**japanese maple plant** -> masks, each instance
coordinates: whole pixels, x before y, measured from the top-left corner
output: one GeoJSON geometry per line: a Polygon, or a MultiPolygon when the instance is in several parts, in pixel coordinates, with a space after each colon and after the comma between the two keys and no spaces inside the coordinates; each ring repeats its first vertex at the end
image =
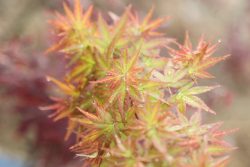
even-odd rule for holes
{"type": "Polygon", "coordinates": [[[56,18],[50,21],[55,33],[56,43],[48,49],[47,53],[60,52],[68,63],[63,81],[58,80],[50,76],[46,79],[56,85],[62,94],[52,98],[55,103],[40,109],[45,110],[54,110],[51,116],[54,120],[67,119],[68,125],[66,139],[72,135],[76,135],[76,144],[70,148],[78,156],[84,159],[83,166],[97,166],[110,167],[115,166],[130,167],[222,167],[228,164],[228,153],[234,148],[222,138],[235,130],[224,131],[220,130],[221,123],[203,124],[201,120],[202,111],[215,114],[197,95],[210,91],[219,86],[200,86],[200,80],[214,78],[207,70],[219,62],[224,60],[229,56],[214,57],[213,54],[216,50],[217,44],[212,45],[201,37],[196,47],[192,46],[188,33],[186,33],[184,44],[180,44],[174,40],[165,37],[163,33],[156,31],[160,26],[167,21],[169,17],[152,20],[153,9],[141,20],[138,15],[128,6],[121,17],[109,12],[109,19],[100,14],[93,15],[93,7],[91,6],[84,12],[79,0],[75,0],[73,9],[64,3],[65,14],[56,13],[56,18]],[[164,49],[168,51],[168,56],[162,55],[164,49]]]}

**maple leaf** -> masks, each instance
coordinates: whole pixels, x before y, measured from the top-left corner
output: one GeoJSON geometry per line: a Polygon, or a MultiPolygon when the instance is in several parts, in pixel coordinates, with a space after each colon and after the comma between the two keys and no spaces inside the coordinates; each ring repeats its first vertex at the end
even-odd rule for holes
{"type": "Polygon", "coordinates": [[[144,163],[148,161],[143,155],[140,155],[140,152],[136,149],[134,148],[138,147],[134,141],[131,137],[126,138],[125,140],[121,140],[116,134],[115,137],[115,146],[111,147],[108,151],[110,155],[110,158],[106,159],[108,158],[105,159],[103,164],[104,166],[107,165],[108,167],[111,162],[114,166],[129,166],[144,167],[144,163]]]}
{"type": "Polygon", "coordinates": [[[179,49],[180,50],[176,50],[171,48],[167,46],[169,52],[175,62],[178,63],[187,68],[189,74],[194,78],[212,78],[213,76],[209,73],[206,70],[211,67],[220,62],[226,59],[229,55],[227,55],[220,57],[211,57],[212,55],[215,51],[217,47],[218,43],[210,46],[210,44],[209,43],[205,41],[203,37],[201,37],[197,47],[194,51],[189,36],[187,32],[186,35],[185,41],[183,45],[176,43],[179,49]]]}
{"type": "Polygon", "coordinates": [[[130,124],[128,128],[133,132],[130,134],[138,138],[145,135],[146,139],[145,139],[149,145],[152,145],[161,155],[165,155],[164,156],[167,161],[169,157],[167,150],[167,145],[164,141],[166,140],[164,140],[166,136],[171,134],[172,136],[172,132],[168,131],[165,131],[165,129],[168,125],[170,121],[168,120],[171,118],[171,114],[168,112],[166,112],[166,108],[161,105],[162,102],[153,100],[149,97],[147,97],[147,98],[144,103],[145,103],[145,107],[136,107],[135,112],[137,116],[137,119],[136,119],[130,124]]]}
{"type": "Polygon", "coordinates": [[[59,81],[56,79],[52,77],[48,76],[47,77],[47,81],[52,82],[61,90],[64,94],[74,96],[79,96],[79,93],[75,86],[69,83],[64,83],[60,81],[59,81]]]}
{"type": "Polygon", "coordinates": [[[90,6],[87,11],[83,14],[82,6],[80,2],[80,0],[75,0],[74,3],[74,11],[71,11],[69,7],[64,3],[63,2],[63,7],[65,12],[65,16],[61,14],[57,13],[56,12],[57,17],[58,18],[49,22],[54,26],[54,28],[58,33],[59,38],[60,38],[59,42],[54,45],[47,50],[48,54],[49,52],[58,51],[71,52],[77,49],[85,47],[91,44],[91,40],[93,37],[93,33],[91,27],[90,17],[92,13],[93,7],[94,6],[90,6]]]}
{"type": "MultiPolygon", "coordinates": [[[[51,119],[52,117],[54,121],[58,121],[63,119],[67,119],[68,123],[67,127],[67,131],[64,138],[66,140],[74,133],[78,126],[75,121],[73,121],[70,119],[74,116],[79,115],[76,111],[75,105],[78,104],[79,98],[80,97],[67,97],[63,98],[51,97],[51,99],[53,102],[52,104],[45,106],[39,107],[40,110],[45,111],[53,111],[49,116],[51,119]]],[[[80,106],[84,108],[89,108],[90,106],[88,97],[84,102],[83,100],[80,106]]],[[[82,100],[81,98],[80,100],[82,100]]]]}
{"type": "Polygon", "coordinates": [[[85,130],[91,132],[86,136],[85,136],[81,142],[86,142],[93,141],[93,142],[99,138],[100,136],[105,135],[107,136],[113,133],[114,131],[114,121],[110,113],[104,110],[102,107],[98,106],[96,110],[96,114],[85,111],[79,108],[77,109],[85,116],[81,118],[72,118],[72,121],[74,121],[85,127],[83,128],[87,128],[89,130],[85,130]]]}
{"type": "MultiPolygon", "coordinates": [[[[127,12],[125,12],[122,17],[118,19],[117,23],[114,25],[113,29],[110,29],[106,22],[104,20],[101,15],[99,15],[97,24],[99,32],[93,43],[95,47],[99,52],[98,54],[94,54],[94,58],[96,62],[96,63],[102,70],[108,70],[111,66],[114,56],[114,55],[118,55],[122,53],[116,51],[126,47],[128,41],[124,36],[123,38],[127,23],[127,12]]],[[[129,9],[125,10],[128,11],[129,9]]]]}
{"type": "Polygon", "coordinates": [[[178,104],[178,108],[180,112],[185,112],[186,110],[186,105],[189,105],[195,108],[202,109],[213,114],[217,114],[207,106],[201,99],[196,96],[195,95],[204,93],[208,91],[210,91],[218,87],[219,86],[200,86],[192,87],[194,83],[190,83],[185,86],[179,89],[177,93],[171,97],[170,97],[173,102],[178,104]]]}
{"type": "Polygon", "coordinates": [[[95,101],[93,104],[96,111],[93,113],[88,112],[83,110],[79,107],[78,109],[82,115],[80,118],[80,116],[73,118],[71,118],[71,120],[79,125],[84,129],[76,134],[80,137],[80,139],[78,143],[71,147],[71,149],[78,153],[79,156],[83,157],[88,159],[87,163],[90,164],[94,165],[98,165],[100,162],[101,157],[105,152],[105,151],[110,143],[114,135],[118,130],[119,133],[119,128],[123,127],[122,121],[120,120],[115,120],[119,117],[114,118],[112,117],[116,114],[112,115],[111,112],[108,112],[105,106],[96,103],[95,101]]]}
{"type": "Polygon", "coordinates": [[[157,19],[153,21],[150,21],[153,15],[154,9],[155,8],[151,8],[151,9],[143,20],[141,22],[136,12],[134,15],[132,11],[129,12],[129,16],[132,25],[130,26],[131,28],[129,29],[134,36],[141,36],[146,37],[151,36],[161,36],[162,34],[158,32],[154,31],[156,30],[165,22],[169,19],[169,17],[161,18],[157,19]]]}
{"type": "Polygon", "coordinates": [[[232,132],[236,130],[235,129],[227,131],[224,131],[220,132],[219,128],[222,124],[221,123],[211,124],[206,124],[202,125],[201,122],[201,112],[197,112],[192,115],[190,119],[187,119],[183,114],[179,113],[178,115],[179,123],[177,123],[178,129],[176,126],[175,130],[179,133],[178,141],[178,145],[180,145],[182,149],[188,148],[192,148],[192,154],[191,152],[193,158],[199,156],[197,157],[202,156],[200,158],[196,159],[196,158],[192,160],[192,164],[196,164],[195,167],[198,164],[216,165],[221,166],[225,165],[228,161],[228,157],[223,155],[225,155],[236,148],[233,148],[229,143],[219,140],[219,136],[215,135],[219,132],[220,134],[227,135],[232,132]],[[197,150],[201,150],[199,149],[203,150],[203,152],[199,154],[197,150]],[[206,157],[213,157],[214,159],[212,161],[206,157]],[[203,145],[202,143],[207,143],[203,145]],[[219,158],[218,160],[216,159],[219,158]]]}
{"type": "Polygon", "coordinates": [[[204,134],[205,134],[207,129],[203,128],[201,128],[201,114],[200,112],[196,112],[189,118],[191,119],[186,118],[183,114],[179,113],[178,114],[178,121],[179,119],[178,127],[175,131],[180,133],[182,137],[178,139],[179,141],[178,145],[179,145],[182,147],[189,147],[196,148],[200,145],[203,135],[204,134]]]}
{"type": "Polygon", "coordinates": [[[57,121],[65,118],[70,116],[71,115],[73,111],[72,108],[70,108],[69,104],[64,99],[60,98],[51,97],[51,99],[55,102],[52,104],[47,106],[39,107],[40,110],[45,111],[49,111],[54,110],[54,112],[48,116],[54,119],[54,121],[57,121]]]}
{"type": "Polygon", "coordinates": [[[106,77],[103,78],[96,81],[91,82],[97,84],[107,84],[109,88],[110,94],[109,103],[113,103],[114,99],[119,99],[123,106],[125,100],[127,96],[128,95],[134,98],[139,94],[138,90],[136,89],[138,84],[140,80],[138,75],[141,71],[141,68],[137,67],[136,63],[139,57],[140,52],[140,48],[134,53],[132,53],[132,57],[128,58],[128,51],[126,50],[123,52],[120,59],[114,62],[112,69],[108,71],[106,77]]]}
{"type": "Polygon", "coordinates": [[[160,71],[154,70],[152,73],[152,77],[157,80],[156,81],[160,82],[162,87],[165,87],[178,88],[188,84],[186,83],[190,81],[186,78],[185,78],[187,74],[187,70],[185,69],[180,69],[176,70],[173,66],[172,62],[169,60],[165,66],[163,73],[158,72],[160,71]]]}
{"type": "Polygon", "coordinates": [[[71,60],[68,64],[68,67],[72,67],[71,68],[67,75],[65,80],[68,82],[77,83],[81,83],[83,84],[82,87],[85,85],[88,80],[88,76],[92,73],[96,64],[96,63],[92,55],[89,50],[84,50],[86,51],[79,51],[79,53],[75,54],[75,58],[71,60]],[[71,65],[74,64],[74,66],[71,65]]]}

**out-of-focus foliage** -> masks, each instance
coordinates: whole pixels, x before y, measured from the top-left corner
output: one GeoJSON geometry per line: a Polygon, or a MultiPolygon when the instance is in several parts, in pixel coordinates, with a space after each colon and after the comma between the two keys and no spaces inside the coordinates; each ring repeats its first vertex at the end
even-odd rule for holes
{"type": "MultiPolygon", "coordinates": [[[[66,130],[62,127],[66,127],[65,121],[55,123],[47,118],[47,114],[40,111],[37,107],[52,101],[47,97],[47,93],[49,90],[48,84],[44,80],[44,75],[52,72],[46,67],[50,64],[48,57],[42,56],[42,53],[33,48],[32,39],[25,39],[16,39],[1,46],[0,62],[0,74],[1,96],[6,98],[1,98],[2,103],[12,103],[11,110],[5,112],[10,112],[19,117],[17,121],[17,130],[15,138],[29,138],[29,132],[33,129],[35,133],[34,135],[34,139],[30,139],[28,148],[29,152],[28,155],[31,159],[28,160],[28,165],[36,166],[53,167],[64,165],[72,160],[73,156],[71,152],[68,150],[70,142],[66,143],[63,139],[66,130]]],[[[59,67],[54,66],[58,71],[59,67]]],[[[57,71],[53,69],[54,73],[57,71]]],[[[13,119],[8,121],[14,121],[13,119]]]]}
{"type": "Polygon", "coordinates": [[[197,96],[213,89],[218,86],[199,86],[200,80],[213,77],[206,70],[224,59],[228,56],[219,57],[213,56],[216,45],[211,45],[202,38],[194,51],[187,33],[184,46],[156,31],[168,18],[152,20],[153,9],[141,20],[129,5],[121,17],[110,12],[110,22],[106,21],[101,14],[97,14],[97,18],[93,16],[93,7],[91,6],[84,12],[79,0],[75,0],[74,9],[64,4],[65,15],[56,13],[56,18],[50,21],[54,29],[57,39],[56,43],[48,49],[48,53],[57,51],[62,53],[67,63],[67,71],[64,78],[60,81],[50,76],[46,78],[56,85],[61,96],[53,97],[54,103],[40,109],[47,110],[56,110],[51,115],[55,120],[68,119],[67,138],[73,133],[77,135],[77,143],[70,148],[79,156],[84,158],[84,166],[179,166],[208,166],[222,167],[227,165],[228,159],[227,153],[235,148],[223,140],[224,136],[234,131],[220,131],[221,123],[207,124],[201,124],[201,110],[216,114],[197,96]],[[159,52],[167,47],[171,57],[162,57],[159,52]],[[178,50],[170,48],[169,43],[177,44],[178,50]]]}

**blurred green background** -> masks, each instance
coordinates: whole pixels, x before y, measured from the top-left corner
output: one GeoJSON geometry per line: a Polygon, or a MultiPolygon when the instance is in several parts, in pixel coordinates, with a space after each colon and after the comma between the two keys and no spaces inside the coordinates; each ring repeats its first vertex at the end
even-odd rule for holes
{"type": "MultiPolygon", "coordinates": [[[[59,77],[62,73],[62,68],[63,62],[59,62],[54,56],[44,56],[43,52],[50,44],[50,31],[47,20],[51,18],[51,14],[56,10],[62,11],[62,0],[0,0],[0,135],[0,157],[8,157],[24,166],[48,167],[65,166],[78,166],[77,161],[71,153],[67,151],[70,142],[64,144],[63,137],[63,130],[57,130],[65,128],[65,122],[55,123],[47,118],[46,114],[39,111],[37,106],[45,104],[50,101],[47,97],[51,89],[47,84],[44,78],[45,74],[52,74],[59,77]]],[[[230,167],[250,167],[250,136],[249,132],[250,126],[250,42],[250,0],[244,0],[126,0],[82,0],[85,7],[94,3],[95,9],[105,12],[111,11],[120,15],[125,7],[131,3],[142,17],[154,6],[156,11],[153,17],[170,16],[171,20],[162,27],[162,31],[166,32],[167,36],[182,42],[186,30],[191,33],[191,38],[195,44],[201,34],[205,34],[206,38],[213,42],[222,41],[216,53],[220,56],[231,53],[231,57],[226,61],[216,66],[212,71],[216,78],[208,83],[224,85],[223,87],[215,90],[204,97],[210,106],[217,112],[217,116],[211,115],[205,115],[204,122],[224,121],[224,128],[240,128],[240,130],[228,138],[238,149],[233,152],[230,167]]],[[[9,165],[1,165],[1,159],[7,158],[0,158],[0,162],[0,166],[13,167],[9,165]]],[[[73,2],[68,0],[68,4],[73,2]]]]}

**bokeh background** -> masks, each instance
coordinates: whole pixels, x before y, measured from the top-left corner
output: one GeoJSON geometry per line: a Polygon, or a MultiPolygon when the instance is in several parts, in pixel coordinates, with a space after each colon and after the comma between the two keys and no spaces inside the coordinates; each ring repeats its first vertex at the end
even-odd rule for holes
{"type": "MultiPolygon", "coordinates": [[[[43,54],[51,42],[50,31],[47,21],[55,10],[62,11],[62,0],[0,0],[0,167],[75,167],[79,166],[79,161],[68,149],[72,141],[64,142],[63,137],[66,123],[62,121],[55,123],[48,118],[46,113],[39,111],[38,107],[50,103],[49,95],[54,91],[45,79],[45,75],[51,75],[60,78],[64,72],[63,60],[59,60],[56,55],[47,56],[43,54]]],[[[208,83],[224,85],[203,97],[208,103],[217,112],[217,116],[209,115],[204,116],[204,122],[224,121],[224,128],[240,128],[240,130],[226,139],[239,148],[232,155],[230,167],[250,167],[250,161],[250,40],[250,0],[244,0],[124,0],[82,0],[85,7],[93,3],[96,9],[104,12],[111,11],[120,15],[125,7],[131,3],[142,17],[153,5],[155,9],[155,17],[170,16],[171,20],[162,27],[162,31],[166,32],[167,36],[182,41],[186,30],[191,34],[191,38],[195,44],[201,34],[205,34],[206,38],[213,42],[222,41],[217,52],[218,56],[232,54],[228,60],[216,66],[212,71],[216,78],[208,83]]],[[[71,4],[71,0],[66,1],[71,4]]]]}

